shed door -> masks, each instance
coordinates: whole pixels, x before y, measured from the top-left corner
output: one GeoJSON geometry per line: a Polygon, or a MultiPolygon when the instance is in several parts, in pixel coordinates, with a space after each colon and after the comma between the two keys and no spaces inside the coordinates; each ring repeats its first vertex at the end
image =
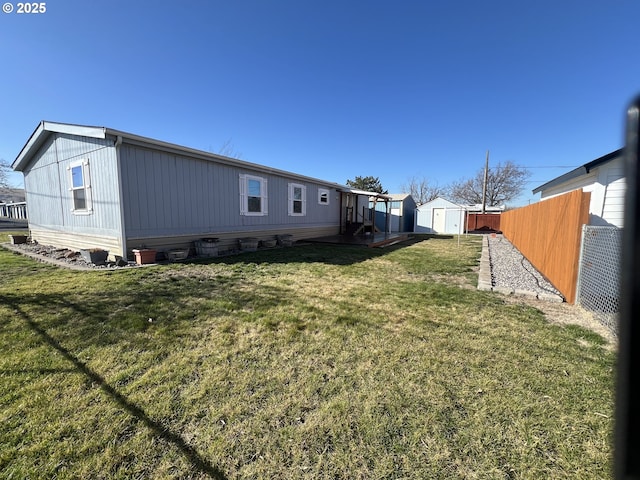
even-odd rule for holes
{"type": "Polygon", "coordinates": [[[445,230],[445,208],[433,208],[432,225],[432,229],[437,233],[443,233],[445,230]]]}
{"type": "Polygon", "coordinates": [[[401,230],[400,222],[401,218],[401,210],[398,208],[391,208],[391,213],[390,228],[391,232],[400,232],[401,230]]]}

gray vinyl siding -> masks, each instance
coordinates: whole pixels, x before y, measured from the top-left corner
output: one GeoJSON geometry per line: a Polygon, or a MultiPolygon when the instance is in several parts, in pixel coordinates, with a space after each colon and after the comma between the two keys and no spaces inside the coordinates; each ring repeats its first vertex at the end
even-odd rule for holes
{"type": "MultiPolygon", "coordinates": [[[[414,228],[414,220],[416,205],[415,201],[411,195],[407,195],[401,198],[397,196],[392,195],[391,206],[390,227],[392,232],[413,232],[414,228]]],[[[376,203],[376,226],[380,231],[385,231],[386,227],[386,216],[387,204],[381,200],[376,203]]],[[[370,206],[374,203],[371,201],[370,206]]]]}
{"type": "Polygon", "coordinates": [[[182,235],[191,235],[233,232],[242,233],[268,231],[289,228],[316,228],[339,227],[340,213],[336,190],[324,185],[272,173],[219,163],[213,160],[190,157],[125,143],[121,148],[121,165],[124,206],[125,230],[128,238],[135,239],[182,235]],[[267,180],[268,214],[264,216],[246,216],[240,214],[240,174],[247,174],[261,177],[267,180]],[[288,188],[290,182],[306,186],[306,216],[289,216],[288,211],[288,188]],[[328,188],[330,192],[330,205],[318,205],[318,188],[328,188]]]}
{"type": "Polygon", "coordinates": [[[99,236],[120,237],[120,222],[116,156],[112,140],[71,136],[64,134],[51,134],[25,170],[25,185],[30,216],[30,225],[51,230],[63,230],[68,233],[79,235],[85,234],[99,236]],[[83,159],[88,160],[92,195],[92,213],[84,215],[75,214],[72,210],[72,195],[70,191],[70,175],[68,169],[72,163],[83,159]]]}
{"type": "Polygon", "coordinates": [[[24,179],[26,198],[29,211],[29,224],[53,227],[62,227],[64,224],[61,206],[59,171],[56,159],[55,138],[52,134],[36,154],[36,159],[24,172],[24,179]]]}
{"type": "Polygon", "coordinates": [[[402,202],[402,207],[403,215],[402,222],[401,231],[406,232],[413,232],[414,229],[416,204],[412,196],[407,196],[402,202]]]}

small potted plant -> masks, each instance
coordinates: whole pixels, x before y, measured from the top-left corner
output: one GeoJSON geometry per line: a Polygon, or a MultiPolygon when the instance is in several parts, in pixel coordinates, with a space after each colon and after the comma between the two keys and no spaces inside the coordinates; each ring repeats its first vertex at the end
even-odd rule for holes
{"type": "Polygon", "coordinates": [[[165,254],[167,258],[170,262],[173,262],[187,259],[189,252],[189,248],[177,248],[175,249],[168,250],[165,254]]]}
{"type": "Polygon", "coordinates": [[[261,240],[261,243],[262,247],[267,248],[272,248],[276,246],[277,244],[277,239],[275,238],[271,239],[267,239],[261,240]]]}
{"type": "Polygon", "coordinates": [[[147,264],[155,263],[157,251],[155,249],[142,248],[138,249],[134,249],[132,250],[135,256],[136,263],[140,265],[147,264]]]}
{"type": "Polygon", "coordinates": [[[27,241],[28,236],[26,235],[10,235],[12,234],[8,235],[11,244],[25,244],[27,241]]]}
{"type": "Polygon", "coordinates": [[[293,235],[289,234],[284,234],[280,235],[277,235],[277,238],[278,244],[284,247],[288,247],[292,246],[293,242],[293,235]]]}
{"type": "Polygon", "coordinates": [[[243,251],[251,252],[252,251],[256,251],[258,247],[259,239],[254,237],[245,237],[247,238],[243,238],[239,239],[240,250],[243,251]]]}
{"type": "Polygon", "coordinates": [[[105,265],[108,255],[108,251],[98,248],[93,248],[91,249],[81,249],[80,253],[82,257],[87,263],[91,263],[97,265],[105,265]]]}
{"type": "Polygon", "coordinates": [[[219,238],[211,237],[213,238],[204,238],[195,241],[196,254],[201,257],[216,257],[218,254],[218,248],[219,238]]]}

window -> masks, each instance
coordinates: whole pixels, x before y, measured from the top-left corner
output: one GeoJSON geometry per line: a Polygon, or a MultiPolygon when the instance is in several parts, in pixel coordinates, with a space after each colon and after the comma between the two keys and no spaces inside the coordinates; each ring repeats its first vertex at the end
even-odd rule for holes
{"type": "Polygon", "coordinates": [[[268,211],[267,194],[267,180],[261,177],[241,174],[240,177],[240,214],[248,216],[262,216],[267,215],[268,211]]]}
{"type": "Polygon", "coordinates": [[[72,200],[72,211],[78,214],[91,213],[92,209],[89,169],[88,159],[81,161],[72,163],[68,168],[70,179],[70,188],[72,200]]]}
{"type": "Polygon", "coordinates": [[[329,195],[330,193],[328,189],[319,188],[318,191],[318,203],[322,205],[328,205],[329,203],[329,195]]]}
{"type": "Polygon", "coordinates": [[[289,185],[289,193],[288,212],[290,216],[302,216],[306,215],[306,187],[303,185],[291,183],[289,185]]]}

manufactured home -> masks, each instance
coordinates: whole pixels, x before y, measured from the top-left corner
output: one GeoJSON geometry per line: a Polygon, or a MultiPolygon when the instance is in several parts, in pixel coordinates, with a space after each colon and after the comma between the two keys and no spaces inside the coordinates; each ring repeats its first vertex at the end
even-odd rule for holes
{"type": "Polygon", "coordinates": [[[12,168],[23,173],[29,216],[30,236],[39,243],[73,249],[101,248],[109,251],[111,257],[129,258],[133,249],[152,248],[159,251],[189,247],[197,238],[218,237],[221,247],[236,245],[239,238],[250,236],[260,239],[272,239],[278,235],[291,235],[294,240],[346,233],[368,214],[369,198],[376,193],[357,191],[343,185],[169,143],[104,127],[86,126],[43,121],[38,125],[13,163],[12,168]]]}

